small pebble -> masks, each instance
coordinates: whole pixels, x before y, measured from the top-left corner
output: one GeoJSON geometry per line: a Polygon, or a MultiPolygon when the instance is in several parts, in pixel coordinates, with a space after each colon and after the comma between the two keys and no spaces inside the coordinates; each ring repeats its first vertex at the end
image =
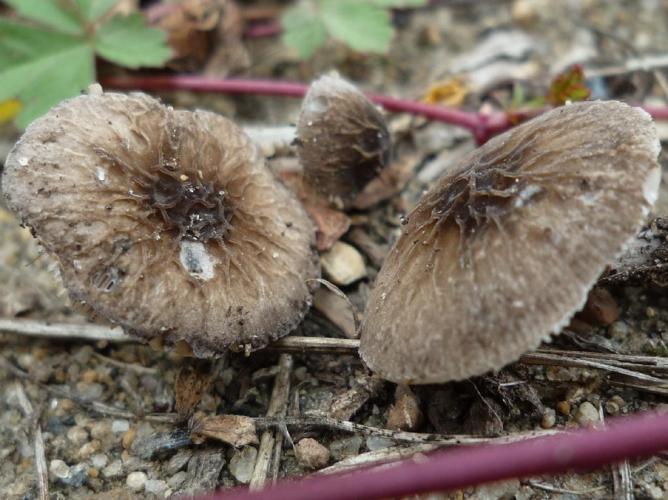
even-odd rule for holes
{"type": "Polygon", "coordinates": [[[121,460],[116,460],[112,462],[102,470],[102,475],[107,478],[113,478],[121,476],[123,468],[121,460]]]}
{"type": "Polygon", "coordinates": [[[192,451],[187,449],[180,450],[170,458],[167,464],[165,469],[168,474],[174,474],[181,470],[185,467],[192,456],[192,451]]]}
{"type": "Polygon", "coordinates": [[[556,408],[559,413],[565,416],[570,416],[571,406],[569,402],[564,400],[557,403],[556,408]]]}
{"type": "Polygon", "coordinates": [[[86,459],[88,458],[99,450],[101,446],[100,440],[93,440],[81,446],[79,450],[78,455],[81,459],[86,459]]]}
{"type": "Polygon", "coordinates": [[[137,492],[143,489],[145,484],[147,481],[147,476],[144,472],[136,471],[131,473],[127,476],[126,485],[133,491],[137,492]]]}
{"type": "Polygon", "coordinates": [[[107,465],[108,461],[108,457],[101,453],[100,453],[93,455],[91,458],[91,463],[94,467],[98,469],[102,469],[107,465]]]}
{"type": "Polygon", "coordinates": [[[363,438],[360,436],[352,436],[335,440],[330,443],[330,451],[335,460],[341,460],[359,454],[359,451],[363,443],[363,438]]]}
{"type": "Polygon", "coordinates": [[[175,490],[181,486],[185,481],[189,475],[183,471],[179,471],[171,476],[167,481],[170,488],[175,490]]]}
{"type": "Polygon", "coordinates": [[[130,426],[129,421],[125,420],[114,420],[111,425],[111,429],[113,433],[124,433],[128,431],[130,426]]]}
{"type": "Polygon", "coordinates": [[[104,392],[104,385],[97,383],[90,383],[80,382],[76,384],[76,390],[80,397],[86,400],[91,401],[100,400],[104,392]]]}
{"type": "Polygon", "coordinates": [[[614,322],[610,325],[608,329],[608,333],[613,340],[622,341],[628,337],[629,333],[629,327],[627,323],[623,321],[619,320],[614,322]]]}
{"type": "Polygon", "coordinates": [[[73,444],[77,445],[81,445],[88,441],[89,435],[87,431],[83,428],[78,426],[74,426],[67,431],[67,437],[73,444]]]}
{"type": "Polygon", "coordinates": [[[580,404],[575,414],[575,419],[578,424],[583,427],[591,425],[599,421],[599,414],[597,408],[591,403],[586,401],[580,404]]]}
{"type": "Polygon", "coordinates": [[[168,487],[167,482],[160,480],[152,479],[146,481],[144,485],[145,492],[152,494],[159,495],[165,491],[168,487]]]}
{"type": "Polygon", "coordinates": [[[243,484],[248,484],[249,482],[254,468],[257,455],[257,451],[254,447],[246,446],[240,450],[236,450],[229,463],[229,470],[236,480],[243,484]]]}
{"type": "Polygon", "coordinates": [[[363,258],[359,252],[352,246],[338,240],[330,249],[321,255],[321,264],[326,275],[333,283],[343,286],[349,285],[367,276],[367,274],[363,258]]]}
{"type": "Polygon", "coordinates": [[[50,473],[56,478],[61,479],[67,478],[70,474],[70,468],[63,460],[55,459],[50,462],[49,469],[50,473]]]}
{"type": "Polygon", "coordinates": [[[409,431],[415,431],[422,423],[423,417],[417,397],[407,385],[398,385],[395,394],[395,404],[389,409],[386,427],[387,425],[387,429],[409,431]]]}
{"type": "Polygon", "coordinates": [[[391,439],[382,437],[374,436],[369,436],[366,440],[366,446],[369,451],[376,451],[394,446],[395,445],[395,441],[391,439]]]}
{"type": "Polygon", "coordinates": [[[295,451],[298,462],[304,467],[310,469],[320,469],[326,466],[329,461],[330,453],[327,448],[314,439],[310,438],[304,438],[297,443],[295,451]]]}
{"type": "Polygon", "coordinates": [[[625,401],[618,395],[613,395],[605,404],[605,409],[608,414],[613,415],[618,414],[625,404],[625,401]]]}
{"type": "Polygon", "coordinates": [[[136,435],[136,429],[137,428],[133,427],[127,431],[123,436],[122,440],[122,444],[123,448],[127,450],[131,447],[136,435]]]}
{"type": "Polygon", "coordinates": [[[556,421],[556,413],[554,409],[550,408],[545,408],[542,418],[541,423],[541,427],[545,429],[550,429],[555,425],[556,421]]]}

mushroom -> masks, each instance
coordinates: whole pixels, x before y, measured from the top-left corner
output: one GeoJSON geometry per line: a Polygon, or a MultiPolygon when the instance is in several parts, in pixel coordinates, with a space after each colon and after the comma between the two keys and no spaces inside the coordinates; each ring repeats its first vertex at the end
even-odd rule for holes
{"type": "Polygon", "coordinates": [[[560,331],[586,302],[588,293],[606,267],[632,239],[657,198],[661,172],[656,159],[661,148],[650,116],[643,111],[618,102],[585,102],[560,107],[496,137],[463,159],[425,194],[408,217],[405,226],[378,275],[361,330],[361,356],[371,369],[393,382],[420,384],[458,380],[499,369],[560,331]]]}
{"type": "Polygon", "coordinates": [[[324,76],[312,83],[302,105],[297,128],[298,155],[303,168],[303,178],[305,186],[337,208],[350,208],[357,194],[390,163],[390,137],[382,114],[357,88],[339,77],[324,76]]]}
{"type": "Polygon", "coordinates": [[[162,339],[169,343],[187,342],[197,357],[215,356],[229,348],[248,351],[260,348],[295,329],[311,304],[311,279],[319,277],[319,266],[314,248],[314,228],[296,197],[272,175],[248,137],[228,119],[206,111],[176,111],[148,95],[103,93],[98,85],[88,94],[65,101],[31,124],[9,155],[1,184],[8,204],[58,262],[62,278],[73,300],[85,302],[99,315],[123,326],[128,332],[149,339],[162,339]]]}

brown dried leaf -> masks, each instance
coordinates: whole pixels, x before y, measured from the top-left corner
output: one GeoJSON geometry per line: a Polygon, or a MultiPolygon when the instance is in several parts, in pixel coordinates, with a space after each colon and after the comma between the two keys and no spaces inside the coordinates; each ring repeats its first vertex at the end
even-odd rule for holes
{"type": "Polygon", "coordinates": [[[172,48],[174,55],[169,64],[173,69],[184,71],[194,71],[206,66],[206,72],[223,75],[248,66],[248,56],[241,42],[242,21],[239,10],[235,3],[229,0],[185,0],[175,4],[160,3],[148,9],[147,15],[152,25],[159,27],[168,33],[169,44],[172,48]]]}
{"type": "Polygon", "coordinates": [[[198,412],[191,418],[190,425],[191,439],[196,444],[200,444],[207,439],[212,439],[224,442],[237,448],[251,444],[258,444],[257,433],[254,418],[238,415],[220,415],[208,416],[198,412]]]}
{"type": "Polygon", "coordinates": [[[203,394],[210,386],[211,379],[208,368],[208,363],[196,361],[186,361],[180,369],[176,377],[175,386],[175,409],[181,419],[185,420],[192,415],[203,394]]]}

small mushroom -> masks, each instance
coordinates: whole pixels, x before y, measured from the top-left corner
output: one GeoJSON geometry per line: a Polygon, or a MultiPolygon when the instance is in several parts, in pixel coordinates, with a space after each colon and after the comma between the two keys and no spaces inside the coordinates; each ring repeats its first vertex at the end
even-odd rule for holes
{"type": "Polygon", "coordinates": [[[312,84],[303,102],[297,129],[298,155],[303,167],[305,186],[337,208],[341,209],[350,207],[355,198],[371,180],[375,178],[390,161],[390,137],[382,114],[357,88],[339,77],[323,76],[312,84]]]}
{"type": "Polygon", "coordinates": [[[319,266],[314,249],[314,228],[296,197],[273,176],[247,136],[229,120],[207,111],[177,111],[144,94],[125,95],[101,92],[99,86],[88,94],[64,102],[30,125],[8,157],[1,185],[9,205],[59,263],[61,275],[73,299],[87,304],[101,316],[121,325],[129,332],[148,339],[163,339],[170,343],[187,342],[197,357],[214,356],[229,348],[249,351],[263,346],[297,327],[311,303],[311,289],[308,280],[319,277],[319,266]]]}
{"type": "Polygon", "coordinates": [[[361,355],[370,368],[391,381],[405,383],[437,383],[462,379],[502,368],[562,329],[585,303],[589,291],[603,271],[633,237],[657,197],[661,171],[656,160],[660,147],[651,118],[643,111],[618,102],[585,102],[558,108],[493,139],[461,161],[426,193],[409,215],[402,232],[381,269],[368,304],[361,334],[361,355]]]}

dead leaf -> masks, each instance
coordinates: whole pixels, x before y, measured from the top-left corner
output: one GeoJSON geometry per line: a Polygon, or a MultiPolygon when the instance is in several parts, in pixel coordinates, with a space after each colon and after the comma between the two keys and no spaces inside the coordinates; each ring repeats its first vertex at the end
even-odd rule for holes
{"type": "Polygon", "coordinates": [[[247,67],[249,63],[249,57],[241,41],[243,24],[239,8],[232,0],[185,0],[175,4],[158,3],[147,10],[147,16],[151,24],[162,29],[168,33],[168,41],[174,54],[168,65],[175,70],[184,71],[194,71],[204,69],[205,73],[223,76],[247,67]]]}
{"type": "Polygon", "coordinates": [[[460,77],[455,77],[443,81],[437,82],[431,85],[428,90],[423,101],[428,104],[456,107],[461,106],[469,92],[468,88],[460,77]]]}
{"type": "Polygon", "coordinates": [[[302,203],[306,211],[317,227],[316,242],[318,250],[322,252],[331,248],[348,230],[351,224],[351,219],[343,212],[329,207],[327,201],[317,198],[315,194],[306,191],[302,182],[301,172],[287,171],[282,171],[279,174],[284,183],[295,193],[302,203]]]}
{"type": "Polygon", "coordinates": [[[405,156],[399,161],[394,163],[382,170],[380,174],[366,185],[362,192],[356,198],[353,203],[354,208],[360,210],[366,210],[381,202],[391,198],[403,190],[406,185],[414,177],[414,170],[418,163],[418,155],[411,154],[405,156]]]}
{"type": "Polygon", "coordinates": [[[258,444],[257,433],[254,418],[238,415],[221,415],[207,416],[202,413],[198,412],[191,418],[190,427],[191,439],[196,444],[200,444],[207,439],[214,439],[231,445],[237,448],[251,444],[258,444]]]}
{"type": "Polygon", "coordinates": [[[203,362],[199,360],[185,360],[176,377],[175,386],[175,409],[183,421],[191,416],[205,391],[208,390],[211,381],[210,376],[209,363],[203,362]]]}

